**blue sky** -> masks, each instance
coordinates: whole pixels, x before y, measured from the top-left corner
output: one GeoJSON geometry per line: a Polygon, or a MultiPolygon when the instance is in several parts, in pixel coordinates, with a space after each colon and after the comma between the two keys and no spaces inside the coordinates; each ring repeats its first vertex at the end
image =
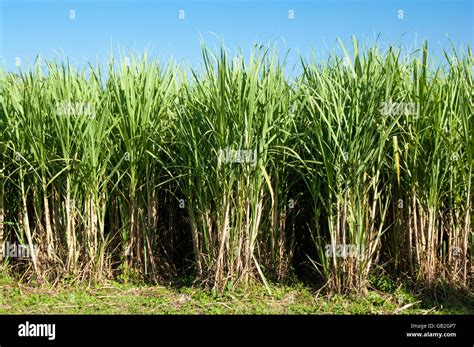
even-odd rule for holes
{"type": "Polygon", "coordinates": [[[200,37],[210,46],[219,45],[219,36],[232,51],[241,48],[247,50],[255,43],[278,42],[279,50],[292,49],[308,57],[312,47],[320,58],[336,47],[336,38],[340,37],[349,46],[350,35],[356,35],[361,42],[372,42],[379,33],[379,44],[399,44],[410,50],[425,39],[429,40],[433,52],[440,52],[442,48],[449,48],[449,41],[461,47],[474,46],[474,0],[356,0],[326,1],[310,0],[303,1],[263,0],[250,1],[242,0],[190,0],[182,1],[104,0],[100,1],[0,0],[0,65],[15,71],[15,58],[19,57],[23,68],[34,61],[38,54],[49,59],[63,55],[79,66],[87,61],[104,61],[111,49],[131,49],[141,52],[146,48],[163,60],[172,56],[179,62],[194,65],[200,62],[200,37]],[[179,19],[180,10],[184,10],[185,19],[179,19]],[[289,10],[294,10],[294,19],[289,18],[289,10]],[[70,18],[71,10],[75,11],[75,19],[70,18]],[[399,19],[399,10],[403,10],[403,19],[399,19]]]}

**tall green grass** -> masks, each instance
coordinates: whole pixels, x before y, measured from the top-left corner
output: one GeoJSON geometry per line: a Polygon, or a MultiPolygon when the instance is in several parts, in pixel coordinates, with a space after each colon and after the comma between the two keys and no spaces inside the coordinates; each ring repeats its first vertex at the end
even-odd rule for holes
{"type": "Polygon", "coordinates": [[[320,63],[301,58],[301,74],[290,79],[285,73],[285,61],[272,49],[260,46],[245,60],[242,54],[230,55],[224,46],[218,53],[204,47],[201,69],[185,69],[170,61],[163,65],[145,55],[131,55],[129,59],[111,59],[105,72],[93,66],[80,70],[63,63],[37,61],[27,72],[0,74],[2,188],[1,240],[29,245],[33,258],[11,260],[17,270],[42,278],[96,279],[129,276],[159,282],[181,271],[193,271],[196,278],[210,288],[221,290],[257,280],[283,280],[294,272],[296,259],[306,258],[331,291],[365,290],[372,269],[385,263],[394,276],[409,276],[419,284],[433,284],[439,279],[461,286],[468,286],[473,243],[471,222],[472,142],[472,52],[451,51],[442,64],[434,65],[428,55],[428,45],[405,57],[396,46],[382,52],[377,46],[360,50],[355,38],[350,53],[341,44],[345,57],[335,55],[320,63]]]}

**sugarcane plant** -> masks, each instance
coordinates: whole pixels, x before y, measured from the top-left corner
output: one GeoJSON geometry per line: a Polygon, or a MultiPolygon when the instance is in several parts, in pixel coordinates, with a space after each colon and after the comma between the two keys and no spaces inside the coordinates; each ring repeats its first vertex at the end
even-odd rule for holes
{"type": "Polygon", "coordinates": [[[472,284],[470,273],[473,252],[472,209],[472,51],[452,48],[436,61],[429,53],[428,43],[408,55],[399,47],[361,46],[354,37],[350,50],[341,42],[326,61],[300,57],[299,72],[288,73],[286,59],[275,47],[256,45],[249,54],[230,52],[223,44],[219,52],[203,46],[201,67],[179,65],[172,60],[161,62],[147,54],[121,53],[119,57],[111,56],[106,67],[88,65],[80,69],[67,62],[37,60],[31,68],[14,72],[0,71],[0,243],[10,242],[29,249],[29,259],[1,255],[5,265],[39,280],[101,280],[111,278],[159,283],[174,279],[178,272],[190,274],[201,284],[217,290],[232,289],[256,281],[283,281],[294,273],[298,262],[309,263],[317,274],[317,283],[332,292],[366,291],[372,273],[382,264],[393,277],[408,278],[419,286],[433,286],[442,281],[461,288],[472,284]]]}

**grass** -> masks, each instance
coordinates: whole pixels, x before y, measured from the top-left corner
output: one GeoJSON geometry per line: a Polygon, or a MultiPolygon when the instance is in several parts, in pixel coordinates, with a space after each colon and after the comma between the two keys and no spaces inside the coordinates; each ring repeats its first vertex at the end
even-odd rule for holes
{"type": "Polygon", "coordinates": [[[267,289],[262,285],[253,285],[243,289],[220,293],[207,291],[195,286],[152,286],[111,282],[94,285],[65,285],[61,286],[22,284],[4,277],[1,279],[0,314],[212,314],[366,314],[474,314],[474,297],[452,293],[443,299],[438,301],[411,294],[400,286],[389,292],[383,291],[373,288],[364,296],[350,294],[325,296],[298,282],[288,285],[269,284],[273,295],[268,294],[267,289]]]}

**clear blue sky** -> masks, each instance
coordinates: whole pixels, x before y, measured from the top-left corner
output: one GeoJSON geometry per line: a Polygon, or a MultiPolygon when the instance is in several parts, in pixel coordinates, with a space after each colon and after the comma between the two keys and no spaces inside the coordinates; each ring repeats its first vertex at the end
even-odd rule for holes
{"type": "Polygon", "coordinates": [[[377,34],[381,34],[380,44],[397,43],[409,48],[427,38],[434,52],[449,47],[450,40],[457,46],[473,46],[474,36],[474,0],[358,0],[322,1],[258,0],[254,1],[238,0],[135,1],[131,0],[73,1],[35,0],[0,0],[0,65],[15,71],[15,57],[20,57],[23,68],[34,61],[38,54],[46,58],[58,57],[57,52],[68,56],[71,62],[79,65],[89,61],[104,60],[111,48],[133,49],[142,52],[146,47],[155,55],[162,58],[174,57],[177,61],[196,65],[200,60],[200,37],[211,46],[220,42],[214,35],[222,37],[231,50],[241,48],[248,50],[254,42],[266,43],[270,40],[278,40],[280,49],[289,48],[298,50],[304,55],[309,55],[312,47],[322,57],[324,51],[333,50],[338,36],[346,43],[354,33],[361,41],[372,42],[377,34]],[[178,13],[184,9],[185,19],[181,20],[178,13]],[[75,19],[70,19],[70,10],[75,10],[75,19]],[[294,19],[289,19],[289,10],[294,10],[294,19]],[[399,19],[399,9],[403,11],[403,19],[399,19]]]}

